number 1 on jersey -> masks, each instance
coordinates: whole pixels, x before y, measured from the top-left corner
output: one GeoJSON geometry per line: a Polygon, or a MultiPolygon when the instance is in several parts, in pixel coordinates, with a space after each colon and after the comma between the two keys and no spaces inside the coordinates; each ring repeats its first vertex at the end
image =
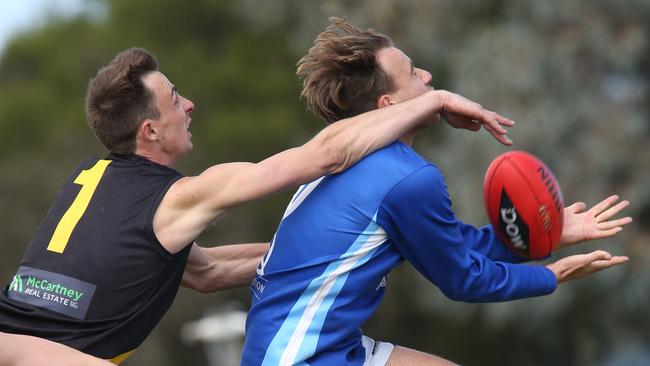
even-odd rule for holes
{"type": "Polygon", "coordinates": [[[83,170],[73,182],[82,186],[81,190],[77,195],[72,203],[59,222],[48,245],[47,250],[52,252],[63,253],[67,245],[73,230],[84,213],[98,185],[100,180],[111,160],[99,160],[93,167],[87,170],[83,170]]]}

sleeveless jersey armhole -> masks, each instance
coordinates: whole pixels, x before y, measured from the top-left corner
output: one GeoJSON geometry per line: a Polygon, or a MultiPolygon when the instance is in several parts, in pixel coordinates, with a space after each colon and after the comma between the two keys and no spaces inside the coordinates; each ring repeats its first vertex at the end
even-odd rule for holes
{"type": "MultiPolygon", "coordinates": [[[[156,243],[155,247],[164,259],[169,259],[173,254],[168,251],[161,243],[158,239],[154,231],[153,226],[153,219],[156,211],[160,203],[167,192],[174,183],[184,176],[180,174],[170,180],[158,193],[155,199],[152,203],[148,211],[145,230],[152,242],[156,243]]],[[[187,244],[190,245],[193,241],[187,244]]]]}

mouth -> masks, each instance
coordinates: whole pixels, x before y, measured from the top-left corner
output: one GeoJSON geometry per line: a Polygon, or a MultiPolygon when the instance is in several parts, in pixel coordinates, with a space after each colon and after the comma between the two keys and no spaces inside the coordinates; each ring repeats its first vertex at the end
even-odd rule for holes
{"type": "Polygon", "coordinates": [[[186,128],[186,132],[187,132],[189,138],[193,137],[192,136],[192,133],[190,132],[191,120],[192,119],[188,120],[186,128]]]}

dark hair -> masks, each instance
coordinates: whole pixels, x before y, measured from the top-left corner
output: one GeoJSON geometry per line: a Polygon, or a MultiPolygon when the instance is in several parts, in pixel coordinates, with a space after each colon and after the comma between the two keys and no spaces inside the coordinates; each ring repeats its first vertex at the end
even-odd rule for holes
{"type": "Polygon", "coordinates": [[[376,54],[379,50],[393,46],[390,38],[371,29],[362,30],[339,18],[330,18],[330,24],[324,32],[320,33],[306,55],[299,60],[297,74],[303,82],[303,88],[301,96],[305,98],[309,109],[319,117],[329,123],[360,114],[377,108],[377,99],[380,95],[393,92],[394,85],[390,77],[377,63],[376,54]]]}
{"type": "Polygon", "coordinates": [[[159,112],[156,107],[153,92],[143,84],[142,77],[148,73],[158,70],[158,63],[154,56],[142,48],[131,48],[116,55],[110,64],[100,69],[95,77],[90,80],[86,97],[86,113],[87,121],[99,140],[109,151],[120,154],[129,154],[135,151],[135,138],[141,122],[145,119],[150,118],[154,119],[159,118],[159,112]]]}

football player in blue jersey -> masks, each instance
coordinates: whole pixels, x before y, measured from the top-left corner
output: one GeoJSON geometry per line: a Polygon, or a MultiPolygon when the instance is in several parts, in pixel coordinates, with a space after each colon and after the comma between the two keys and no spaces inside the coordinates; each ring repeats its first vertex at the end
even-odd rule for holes
{"type": "MultiPolygon", "coordinates": [[[[450,299],[471,302],[504,301],[553,293],[558,284],[625,262],[628,258],[601,251],[567,257],[547,265],[525,265],[497,239],[491,226],[478,228],[462,223],[454,215],[443,175],[436,166],[416,153],[410,146],[417,127],[402,136],[401,140],[371,154],[343,173],[325,176],[301,187],[290,202],[275,235],[251,285],[252,303],[247,322],[242,365],[448,365],[452,363],[439,357],[383,342],[377,342],[363,335],[360,328],[376,309],[383,296],[388,273],[405,259],[450,299]]],[[[458,97],[448,92],[431,88],[431,73],[414,66],[410,58],[394,46],[388,37],[373,30],[363,30],[335,17],[328,28],[317,37],[314,45],[298,63],[298,74],[303,80],[302,94],[312,112],[329,123],[364,113],[427,98],[441,102],[439,113],[451,126],[477,131],[483,126],[503,143],[511,143],[495,126],[478,123],[474,118],[444,109],[447,101],[458,97]]],[[[582,202],[566,207],[561,246],[617,234],[632,218],[613,218],[629,204],[614,195],[588,210],[582,202]]]]}

